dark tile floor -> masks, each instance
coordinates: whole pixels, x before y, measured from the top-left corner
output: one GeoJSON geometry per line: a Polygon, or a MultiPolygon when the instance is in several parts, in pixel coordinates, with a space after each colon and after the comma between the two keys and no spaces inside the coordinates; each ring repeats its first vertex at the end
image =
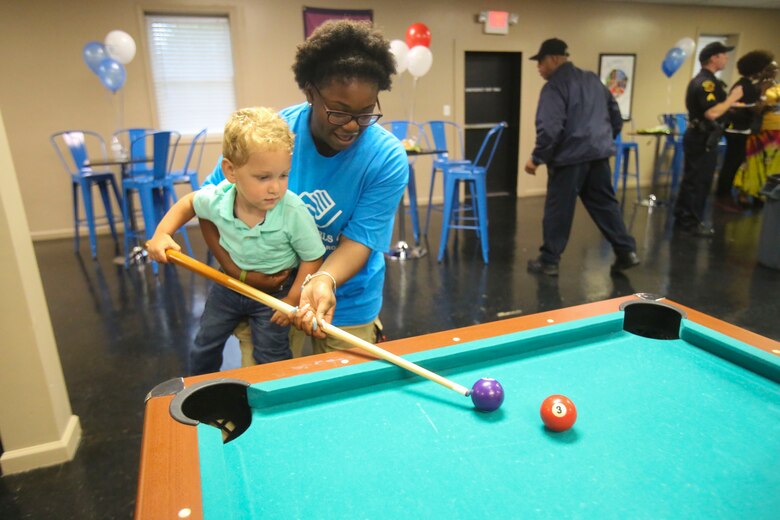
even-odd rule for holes
{"type": "MultiPolygon", "coordinates": [[[[389,262],[382,319],[392,339],[584,303],[636,292],[656,293],[761,334],[780,339],[780,272],[756,265],[756,253],[760,230],[760,215],[713,214],[717,237],[709,241],[676,236],[668,225],[666,209],[627,205],[625,215],[638,244],[643,264],[621,276],[609,276],[612,252],[580,206],[558,280],[526,273],[526,261],[537,254],[541,233],[542,198],[491,198],[490,203],[491,264],[483,265],[476,241],[470,232],[461,232],[457,244],[450,244],[447,262],[438,265],[434,255],[403,262],[389,262]]],[[[125,269],[112,263],[113,247],[109,238],[101,236],[98,262],[72,254],[72,240],[39,242],[35,247],[73,410],[80,418],[84,436],[75,460],[68,464],[0,478],[0,519],[9,520],[20,518],[131,518],[133,513],[143,416],[143,397],[157,383],[184,373],[187,344],[194,335],[208,282],[186,271],[167,266],[156,279],[147,268],[125,269]]],[[[191,232],[197,258],[205,258],[204,242],[191,232]]],[[[440,215],[435,212],[431,230],[439,229],[440,215]]],[[[438,235],[427,245],[437,251],[438,235]]]]}

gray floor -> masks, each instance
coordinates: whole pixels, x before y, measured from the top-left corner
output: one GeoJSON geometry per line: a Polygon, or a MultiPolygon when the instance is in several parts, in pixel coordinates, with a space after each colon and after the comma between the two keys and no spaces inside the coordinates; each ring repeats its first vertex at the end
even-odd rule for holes
{"type": "MultiPolygon", "coordinates": [[[[446,261],[438,265],[434,254],[403,262],[389,262],[382,319],[390,339],[437,331],[639,292],[656,293],[766,336],[780,339],[780,271],[757,266],[756,256],[762,215],[713,214],[717,236],[709,241],[679,236],[670,229],[666,209],[626,205],[625,218],[637,240],[643,264],[621,276],[609,276],[613,255],[582,207],[578,208],[576,221],[557,279],[526,273],[526,261],[536,256],[541,234],[542,199],[490,198],[490,265],[484,265],[473,233],[460,231],[457,242],[451,240],[446,261]]],[[[184,374],[187,345],[195,333],[208,282],[186,271],[166,266],[155,279],[148,268],[125,269],[112,263],[114,249],[110,238],[102,236],[98,261],[73,254],[71,240],[40,242],[35,247],[74,413],[80,417],[84,434],[76,459],[68,464],[0,478],[0,519],[9,520],[20,518],[132,518],[143,417],[143,399],[146,392],[161,381],[184,374]]],[[[195,229],[190,233],[198,258],[205,259],[205,248],[195,229]]],[[[435,212],[431,230],[439,230],[441,215],[435,212]]],[[[438,233],[426,245],[438,251],[438,233]]],[[[236,357],[233,351],[226,362],[234,364],[236,357]]]]}

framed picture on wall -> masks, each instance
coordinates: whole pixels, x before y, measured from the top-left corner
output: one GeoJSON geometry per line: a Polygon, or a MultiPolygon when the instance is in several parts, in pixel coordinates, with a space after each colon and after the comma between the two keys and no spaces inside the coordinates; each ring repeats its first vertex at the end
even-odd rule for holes
{"type": "Polygon", "coordinates": [[[317,27],[328,20],[350,19],[352,20],[373,22],[373,10],[345,9],[332,9],[305,7],[303,9],[304,31],[304,38],[308,38],[317,27]]]}
{"type": "Polygon", "coordinates": [[[602,54],[599,55],[599,76],[603,84],[608,88],[615,98],[620,109],[623,120],[627,121],[631,119],[632,99],[633,87],[635,70],[636,54],[602,54]]]}

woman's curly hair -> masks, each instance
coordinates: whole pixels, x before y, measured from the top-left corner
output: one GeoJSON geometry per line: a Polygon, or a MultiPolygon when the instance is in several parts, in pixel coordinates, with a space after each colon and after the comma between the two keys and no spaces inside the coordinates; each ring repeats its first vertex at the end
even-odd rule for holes
{"type": "Polygon", "coordinates": [[[306,41],[298,46],[293,69],[298,86],[303,90],[308,83],[319,87],[335,79],[345,80],[359,79],[377,84],[380,91],[390,90],[392,81],[390,76],[396,72],[394,55],[390,52],[389,41],[367,22],[359,22],[348,20],[328,21],[317,28],[306,41]]]}
{"type": "Polygon", "coordinates": [[[741,76],[745,76],[747,77],[756,75],[760,73],[774,61],[774,54],[765,50],[756,50],[747,53],[737,60],[737,69],[741,76]]]}

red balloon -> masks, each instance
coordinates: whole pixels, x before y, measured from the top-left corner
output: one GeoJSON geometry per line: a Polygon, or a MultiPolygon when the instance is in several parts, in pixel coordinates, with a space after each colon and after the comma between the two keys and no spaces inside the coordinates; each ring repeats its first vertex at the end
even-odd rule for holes
{"type": "Polygon", "coordinates": [[[431,34],[427,26],[422,23],[418,22],[410,25],[407,30],[406,35],[406,44],[410,49],[416,46],[420,46],[429,47],[431,39],[431,34]]]}

